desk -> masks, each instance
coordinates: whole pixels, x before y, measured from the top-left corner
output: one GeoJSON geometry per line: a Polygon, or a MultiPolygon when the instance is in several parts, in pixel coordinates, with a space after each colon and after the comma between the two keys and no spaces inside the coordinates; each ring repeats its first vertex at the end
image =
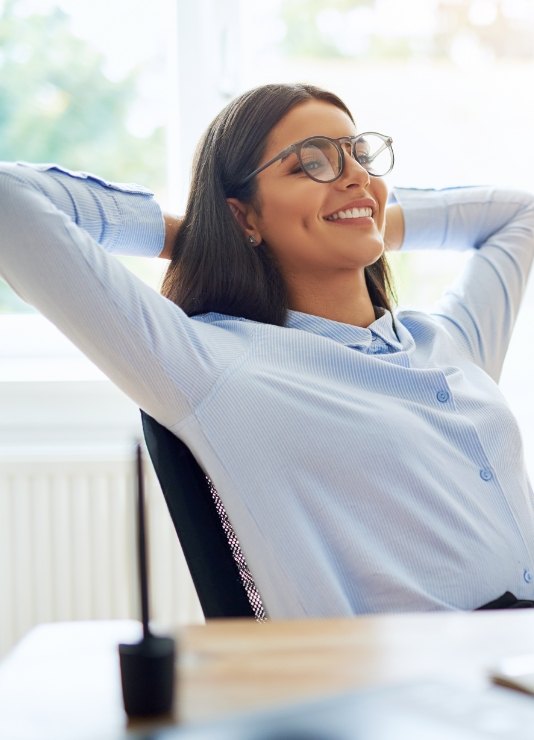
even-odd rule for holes
{"type": "MultiPolygon", "coordinates": [[[[325,695],[352,688],[383,685],[405,680],[427,678],[450,679],[472,684],[484,682],[487,670],[503,657],[534,651],[534,611],[528,610],[496,612],[404,615],[354,618],[350,620],[313,620],[260,624],[243,620],[214,621],[205,626],[193,626],[179,630],[178,698],[175,720],[190,722],[216,718],[240,709],[264,708],[276,703],[325,695]]],[[[0,738],[12,740],[131,740],[142,735],[140,724],[127,728],[121,703],[116,643],[135,640],[140,632],[136,624],[129,622],[94,622],[41,626],[32,631],[0,665],[0,738]]]]}

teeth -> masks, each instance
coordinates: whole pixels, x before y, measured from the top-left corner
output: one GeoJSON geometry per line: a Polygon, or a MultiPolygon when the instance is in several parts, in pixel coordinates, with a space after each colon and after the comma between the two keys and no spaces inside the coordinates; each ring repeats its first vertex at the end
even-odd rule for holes
{"type": "Polygon", "coordinates": [[[372,217],[372,209],[368,207],[363,208],[355,208],[344,210],[339,211],[327,217],[327,220],[334,220],[350,218],[368,217],[372,217]]]}

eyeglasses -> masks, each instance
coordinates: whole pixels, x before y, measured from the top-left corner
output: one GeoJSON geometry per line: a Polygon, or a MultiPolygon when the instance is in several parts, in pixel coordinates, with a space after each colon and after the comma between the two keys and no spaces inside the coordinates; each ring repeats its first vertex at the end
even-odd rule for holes
{"type": "Polygon", "coordinates": [[[296,143],[287,148],[266,163],[249,174],[241,183],[244,184],[271,165],[278,161],[286,158],[294,152],[297,156],[300,168],[306,175],[316,182],[327,183],[337,180],[342,174],[344,167],[344,158],[347,151],[371,176],[380,177],[387,175],[392,169],[394,165],[394,155],[391,137],[375,132],[366,132],[355,136],[342,137],[335,139],[325,136],[314,136],[296,143]],[[343,145],[350,145],[350,149],[343,145]]]}

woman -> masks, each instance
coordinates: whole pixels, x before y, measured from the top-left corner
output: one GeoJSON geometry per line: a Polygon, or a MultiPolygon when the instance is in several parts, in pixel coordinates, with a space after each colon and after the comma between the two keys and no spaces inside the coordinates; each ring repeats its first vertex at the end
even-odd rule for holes
{"type": "Polygon", "coordinates": [[[48,166],[4,165],[0,182],[0,264],[3,275],[19,294],[49,317],[140,406],[186,442],[218,488],[270,617],[339,616],[370,612],[476,608],[509,591],[519,599],[534,599],[534,517],[517,426],[496,385],[534,251],[534,198],[525,193],[476,188],[440,191],[395,191],[396,204],[386,210],[387,191],[382,177],[393,164],[390,138],[379,134],[359,134],[349,112],[339,98],[309,85],[272,85],[256,89],[235,100],[214,120],[198,149],[190,198],[182,225],[162,213],[147,191],[48,166]],[[384,250],[403,248],[473,248],[473,257],[434,315],[407,310],[391,316],[384,250]],[[163,291],[169,301],[149,289],[104,252],[171,256],[163,291]]]}

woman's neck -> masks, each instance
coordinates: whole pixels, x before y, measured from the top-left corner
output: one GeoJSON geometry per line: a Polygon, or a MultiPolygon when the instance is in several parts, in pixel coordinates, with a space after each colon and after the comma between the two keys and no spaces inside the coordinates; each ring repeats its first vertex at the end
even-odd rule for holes
{"type": "Polygon", "coordinates": [[[350,280],[327,280],[322,276],[319,282],[309,281],[304,285],[294,286],[290,293],[290,309],[322,317],[330,320],[362,327],[367,327],[376,320],[376,314],[365,281],[365,277],[362,273],[361,279],[356,279],[356,286],[353,275],[350,280]]]}

